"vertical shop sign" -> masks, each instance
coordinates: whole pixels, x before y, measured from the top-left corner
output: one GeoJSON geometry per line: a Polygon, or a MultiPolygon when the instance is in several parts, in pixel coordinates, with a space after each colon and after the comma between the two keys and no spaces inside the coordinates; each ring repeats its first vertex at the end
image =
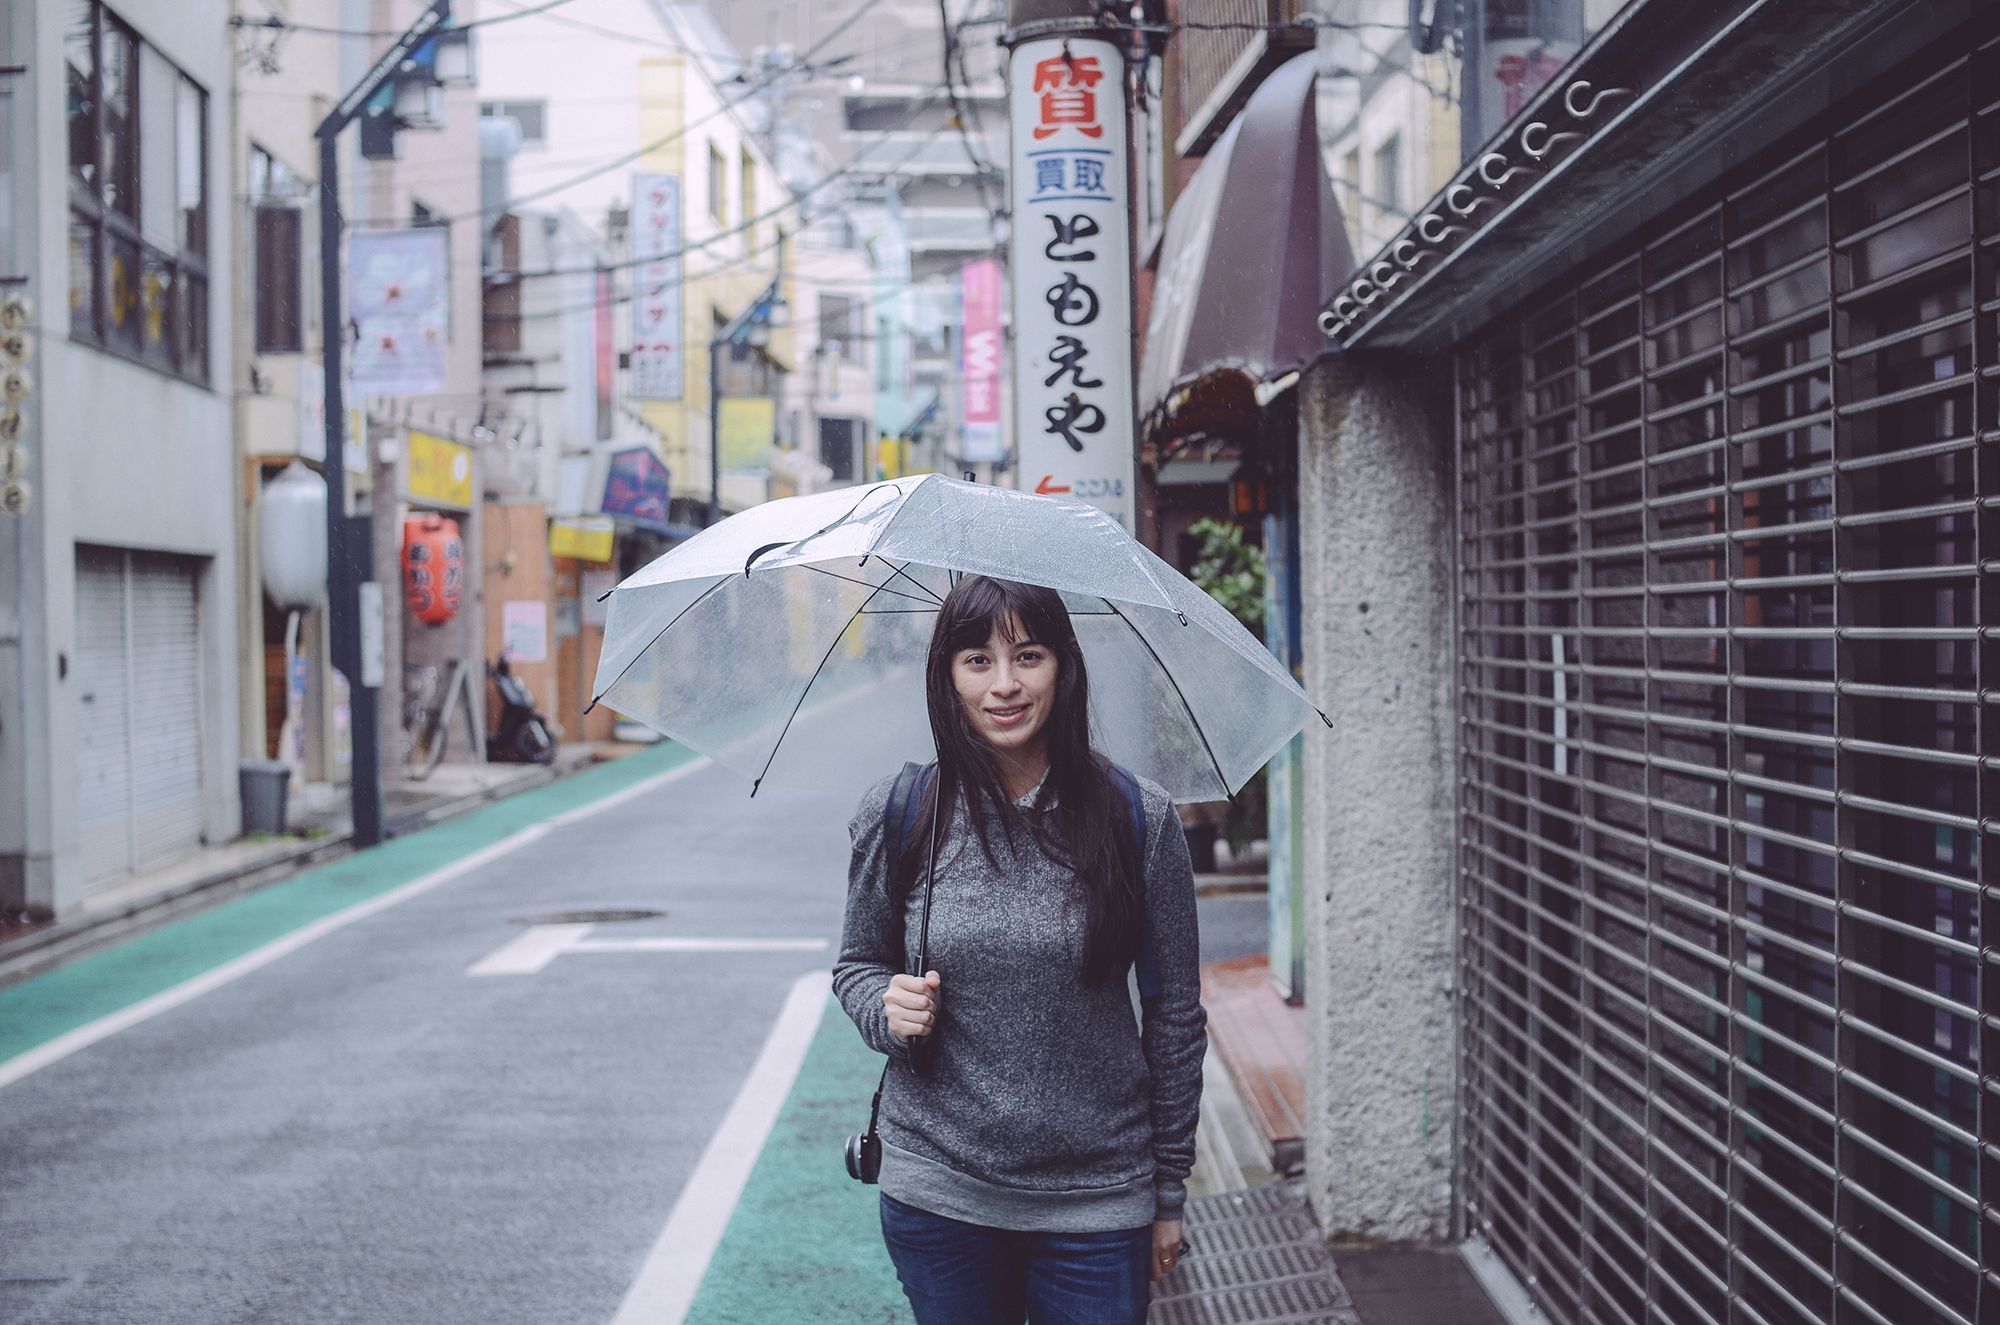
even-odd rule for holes
{"type": "Polygon", "coordinates": [[[633,298],[634,322],[631,355],[631,394],[638,399],[679,400],[683,393],[682,230],[680,177],[671,174],[641,173],[635,176],[632,241],[635,256],[643,260],[635,268],[633,298]]]}
{"type": "Polygon", "coordinates": [[[1001,423],[1001,360],[1003,352],[1001,268],[996,259],[986,258],[967,264],[961,271],[963,317],[962,338],[962,458],[968,462],[991,463],[1003,460],[1005,454],[1001,423]]]}
{"type": "Polygon", "coordinates": [[[1133,525],[1134,456],[1131,363],[1133,338],[1127,200],[1127,148],[1122,55],[1110,42],[1074,37],[1026,41],[1012,50],[1009,73],[1013,217],[1013,305],[1016,331],[1014,384],[1020,486],[1043,493],[1067,495],[1093,503],[1131,529],[1133,525]]]}

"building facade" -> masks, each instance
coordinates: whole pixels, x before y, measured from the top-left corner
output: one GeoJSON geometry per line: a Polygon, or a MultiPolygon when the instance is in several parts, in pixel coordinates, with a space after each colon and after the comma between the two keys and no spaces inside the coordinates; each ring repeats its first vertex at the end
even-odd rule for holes
{"type": "Polygon", "coordinates": [[[230,48],[226,3],[73,3],[39,0],[0,13],[0,137],[9,185],[0,197],[0,296],[7,300],[6,510],[0,514],[0,865],[0,905],[41,915],[69,913],[130,876],[237,833],[237,474],[231,437],[232,263],[230,48]]]}
{"type": "Polygon", "coordinates": [[[1991,1317],[2000,1275],[1987,1218],[1994,1178],[1992,907],[1986,730],[1993,266],[2000,29],[1979,5],[1683,6],[1639,0],[1616,11],[1355,273],[1325,313],[1332,367],[1308,383],[1302,479],[1307,685],[1342,733],[1307,743],[1307,893],[1313,978],[1308,1191],[1329,1235],[1458,1241],[1509,1316],[1566,1322],[1977,1322],[1991,1317]]]}
{"type": "Polygon", "coordinates": [[[932,0],[848,0],[776,10],[711,2],[702,6],[762,73],[766,134],[794,186],[847,218],[876,269],[876,287],[860,315],[874,355],[873,423],[857,478],[936,470],[996,474],[990,443],[965,444],[962,270],[969,264],[994,257],[1002,246],[994,222],[1005,201],[1006,115],[998,36],[1001,5],[987,0],[938,7],[932,0]]]}

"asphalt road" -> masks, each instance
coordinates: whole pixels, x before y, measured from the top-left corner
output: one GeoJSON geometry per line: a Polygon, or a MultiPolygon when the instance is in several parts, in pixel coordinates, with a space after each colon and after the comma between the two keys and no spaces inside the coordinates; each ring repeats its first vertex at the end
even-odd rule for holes
{"type": "Polygon", "coordinates": [[[0,1088],[0,1319],[14,1324],[138,1322],[591,1322],[609,1322],[800,974],[830,965],[839,934],[851,797],[766,790],[753,801],[739,777],[704,764],[662,787],[525,844],[433,889],[389,905],[240,977],[0,1088]],[[589,936],[825,940],[823,950],[766,952],[562,952],[533,974],[469,975],[540,915],[602,908],[664,910],[664,917],[596,926],[589,936]]]}

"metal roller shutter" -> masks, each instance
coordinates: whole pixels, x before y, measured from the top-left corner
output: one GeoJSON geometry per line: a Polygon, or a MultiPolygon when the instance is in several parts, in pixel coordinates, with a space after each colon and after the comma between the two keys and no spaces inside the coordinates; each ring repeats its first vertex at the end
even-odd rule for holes
{"type": "Polygon", "coordinates": [[[79,817],[83,876],[87,885],[122,877],[130,871],[131,750],[129,746],[124,553],[80,548],[77,555],[76,690],[79,701],[79,817]]]}
{"type": "Polygon", "coordinates": [[[1498,321],[1459,355],[1461,1170],[1468,1225],[1554,1322],[1958,1324],[2000,1320],[2000,984],[1987,936],[2000,933],[2000,871],[1987,847],[2000,823],[2000,746],[1989,729],[2000,690],[2000,99],[2000,46],[1908,74],[1605,267],[1498,321]]]}
{"type": "Polygon", "coordinates": [[[135,868],[144,869],[166,862],[199,846],[202,837],[203,815],[197,598],[194,566],[183,559],[133,553],[130,563],[133,681],[133,835],[135,868]]]}
{"type": "Polygon", "coordinates": [[[197,582],[198,566],[185,558],[97,549],[78,549],[78,685],[80,698],[79,801],[86,885],[111,883],[133,872],[162,866],[201,844],[203,828],[197,582]]]}

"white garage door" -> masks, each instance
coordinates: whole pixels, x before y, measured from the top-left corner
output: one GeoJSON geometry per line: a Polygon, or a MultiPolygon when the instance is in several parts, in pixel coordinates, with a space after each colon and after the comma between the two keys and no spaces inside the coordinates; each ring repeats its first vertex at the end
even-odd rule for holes
{"type": "Polygon", "coordinates": [[[80,701],[79,804],[86,885],[102,885],[171,861],[201,844],[203,820],[196,562],[186,558],[81,547],[78,553],[77,683],[80,701]]]}

